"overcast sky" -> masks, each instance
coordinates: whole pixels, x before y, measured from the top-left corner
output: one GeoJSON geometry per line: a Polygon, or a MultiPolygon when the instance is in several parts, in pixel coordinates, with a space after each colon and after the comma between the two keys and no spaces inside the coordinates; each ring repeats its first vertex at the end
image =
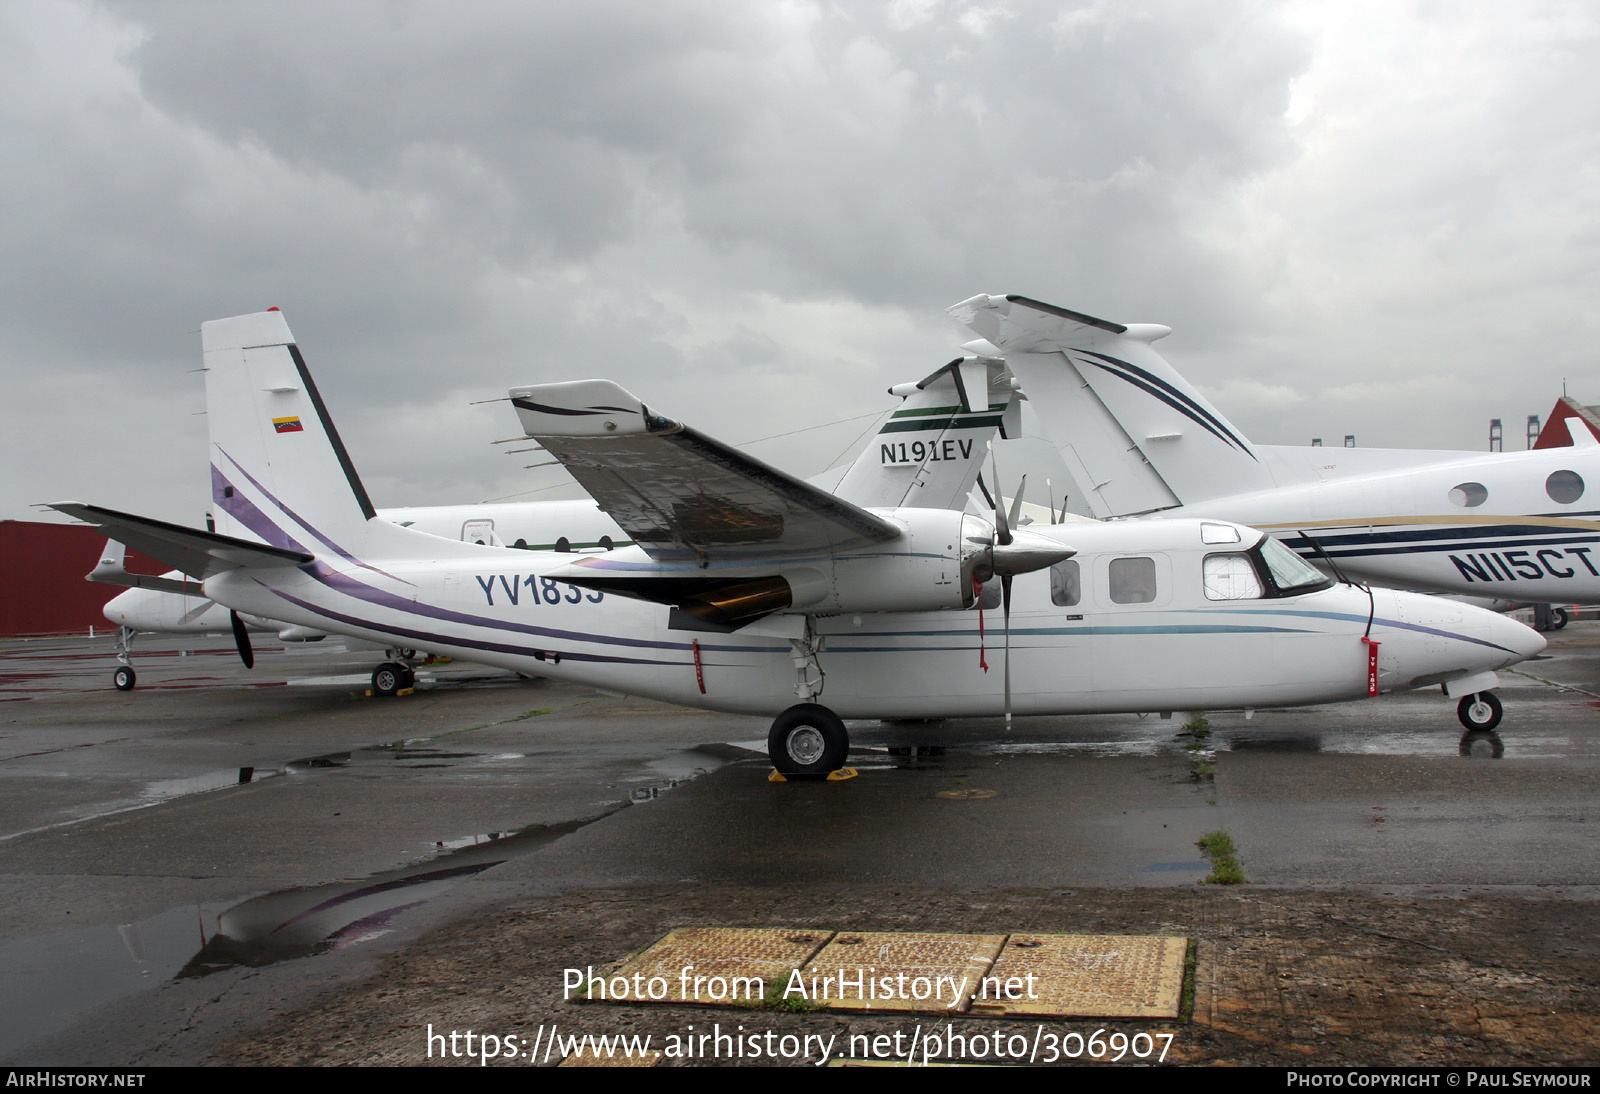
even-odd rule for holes
{"type": "Polygon", "coordinates": [[[0,518],[41,519],[30,503],[75,498],[198,525],[208,500],[198,330],[202,320],[281,306],[378,506],[557,496],[562,477],[488,445],[518,431],[506,404],[468,405],[526,383],[606,375],[666,413],[735,444],[836,422],[750,448],[799,476],[823,472],[893,403],[886,386],[926,375],[968,338],[942,309],[977,292],[1021,293],[1106,318],[1174,327],[1158,348],[1256,442],[1295,444],[1354,433],[1363,446],[1484,448],[1489,417],[1505,418],[1510,447],[1520,447],[1525,415],[1545,415],[1562,391],[1600,403],[1595,354],[1600,244],[1600,5],[1581,3],[1249,3],[805,2],[137,4],[10,0],[0,6],[1,367],[5,382],[0,518]]]}

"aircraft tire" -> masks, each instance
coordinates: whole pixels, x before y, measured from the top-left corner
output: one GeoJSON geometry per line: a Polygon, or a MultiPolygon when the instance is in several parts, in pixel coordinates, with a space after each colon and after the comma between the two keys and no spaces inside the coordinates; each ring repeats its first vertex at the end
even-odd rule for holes
{"type": "Polygon", "coordinates": [[[829,709],[817,704],[797,704],[782,712],[775,720],[769,733],[769,756],[775,768],[787,778],[822,778],[843,765],[848,753],[849,742],[848,733],[842,721],[829,709]]]}
{"type": "Polygon", "coordinates": [[[1566,609],[1552,606],[1550,613],[1550,629],[1558,631],[1565,628],[1569,621],[1569,614],[1566,609]]]}
{"type": "Polygon", "coordinates": [[[404,666],[393,662],[386,662],[377,666],[372,675],[372,690],[375,696],[384,697],[394,697],[398,691],[407,686],[406,679],[406,670],[404,666]]]}
{"type": "Polygon", "coordinates": [[[399,658],[404,661],[414,660],[417,656],[417,650],[408,648],[402,648],[397,651],[399,658]]]}
{"type": "Polygon", "coordinates": [[[113,675],[114,687],[120,691],[130,691],[134,689],[136,681],[136,674],[130,666],[122,665],[115,669],[113,675]]]}
{"type": "Polygon", "coordinates": [[[1503,704],[1493,692],[1481,692],[1475,694],[1464,696],[1458,705],[1458,718],[1468,730],[1488,731],[1496,728],[1501,722],[1503,715],[1503,704]]]}

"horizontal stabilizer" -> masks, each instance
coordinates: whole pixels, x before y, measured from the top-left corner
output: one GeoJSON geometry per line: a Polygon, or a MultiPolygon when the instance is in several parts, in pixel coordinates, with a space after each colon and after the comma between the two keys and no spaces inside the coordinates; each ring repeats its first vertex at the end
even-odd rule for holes
{"type": "Polygon", "coordinates": [[[649,409],[633,395],[608,380],[589,380],[512,389],[510,395],[525,432],[556,458],[640,547],[657,560],[747,560],[825,552],[890,540],[901,534],[892,523],[649,409]]]}
{"type": "Polygon", "coordinates": [[[191,529],[161,521],[76,502],[61,502],[48,507],[99,527],[109,537],[192,577],[201,580],[239,567],[277,567],[302,565],[314,561],[314,556],[302,552],[277,548],[216,533],[191,529]]]}
{"type": "Polygon", "coordinates": [[[949,308],[949,313],[1003,355],[1079,487],[1079,493],[1095,517],[1133,515],[1193,503],[1224,494],[1275,487],[1273,475],[1246,438],[1152,347],[1171,330],[1161,325],[1114,323],[1020,296],[979,295],[949,308]]]}

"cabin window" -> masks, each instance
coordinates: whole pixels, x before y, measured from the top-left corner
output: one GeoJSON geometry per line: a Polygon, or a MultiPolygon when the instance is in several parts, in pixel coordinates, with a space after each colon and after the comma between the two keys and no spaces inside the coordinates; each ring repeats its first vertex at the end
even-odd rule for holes
{"type": "Polygon", "coordinates": [[[1154,560],[1148,557],[1129,557],[1112,560],[1109,565],[1109,583],[1111,600],[1118,604],[1139,604],[1153,602],[1156,597],[1156,574],[1154,560]]]}
{"type": "Polygon", "coordinates": [[[1474,507],[1481,506],[1487,499],[1488,493],[1487,489],[1483,484],[1475,482],[1464,482],[1452,488],[1448,493],[1448,497],[1451,503],[1460,507],[1474,507]]]}
{"type": "Polygon", "coordinates": [[[1584,493],[1584,482],[1578,474],[1569,470],[1558,470],[1548,477],[1545,485],[1547,494],[1552,500],[1562,504],[1570,504],[1577,501],[1584,493]]]}
{"type": "Polygon", "coordinates": [[[528,549],[528,544],[524,538],[520,537],[514,541],[513,547],[517,549],[528,549]]]}
{"type": "Polygon", "coordinates": [[[554,551],[559,552],[566,553],[572,550],[570,541],[568,537],[562,536],[554,543],[554,551]]]}
{"type": "Polygon", "coordinates": [[[1066,560],[1052,565],[1050,572],[1051,602],[1057,606],[1077,606],[1081,600],[1081,581],[1079,563],[1075,560],[1066,560]]]}
{"type": "Polygon", "coordinates": [[[1245,554],[1211,554],[1203,559],[1203,573],[1205,596],[1211,600],[1259,599],[1264,595],[1261,580],[1249,556],[1245,554]]]}
{"type": "Polygon", "coordinates": [[[604,535],[598,540],[598,545],[606,551],[610,551],[614,549],[614,540],[608,535],[604,535]]]}

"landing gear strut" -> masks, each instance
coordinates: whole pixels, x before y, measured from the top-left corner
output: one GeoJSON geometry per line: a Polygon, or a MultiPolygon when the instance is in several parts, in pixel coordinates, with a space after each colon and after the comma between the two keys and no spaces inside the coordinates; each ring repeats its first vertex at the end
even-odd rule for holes
{"type": "Polygon", "coordinates": [[[788,708],[775,719],[768,737],[769,755],[775,768],[787,777],[822,778],[841,767],[847,757],[849,744],[848,732],[841,719],[828,708],[815,703],[802,703],[788,708]]]}
{"type": "Polygon", "coordinates": [[[1485,731],[1492,730],[1498,726],[1503,716],[1503,706],[1498,697],[1492,692],[1480,692],[1463,697],[1458,705],[1458,718],[1468,730],[1485,731]]]}
{"type": "Polygon", "coordinates": [[[119,663],[113,674],[114,687],[120,691],[130,691],[134,689],[136,681],[136,674],[129,663],[132,643],[136,632],[131,628],[124,625],[118,627],[117,659],[119,663]]]}

